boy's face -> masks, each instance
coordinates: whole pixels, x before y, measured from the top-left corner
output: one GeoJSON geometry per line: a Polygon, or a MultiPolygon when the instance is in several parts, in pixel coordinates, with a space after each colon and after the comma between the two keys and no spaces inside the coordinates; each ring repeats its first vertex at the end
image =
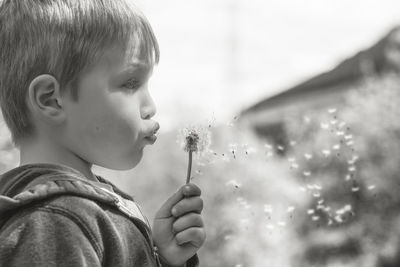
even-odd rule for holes
{"type": "Polygon", "coordinates": [[[66,126],[64,130],[62,139],[63,145],[69,149],[75,154],[87,162],[107,168],[119,170],[131,169],[138,164],[142,156],[144,146],[155,142],[154,132],[158,130],[158,123],[151,119],[156,112],[156,108],[148,90],[148,81],[152,72],[152,66],[146,65],[136,59],[127,58],[123,56],[122,50],[114,48],[106,51],[103,57],[96,65],[83,75],[78,84],[78,101],[74,103],[69,96],[62,101],[67,101],[65,108],[67,116],[66,126]]]}

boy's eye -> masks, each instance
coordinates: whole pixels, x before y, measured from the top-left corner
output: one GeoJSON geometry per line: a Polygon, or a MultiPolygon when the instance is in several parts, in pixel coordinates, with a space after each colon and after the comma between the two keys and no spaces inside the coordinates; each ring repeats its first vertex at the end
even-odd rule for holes
{"type": "Polygon", "coordinates": [[[134,79],[130,80],[123,84],[123,87],[130,89],[136,89],[140,87],[141,85],[139,81],[134,79]]]}

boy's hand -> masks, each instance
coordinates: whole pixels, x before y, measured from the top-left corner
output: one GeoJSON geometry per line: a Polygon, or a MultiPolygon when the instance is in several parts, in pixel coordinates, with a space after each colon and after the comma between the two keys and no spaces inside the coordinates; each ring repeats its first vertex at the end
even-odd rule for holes
{"type": "Polygon", "coordinates": [[[182,265],[195,254],[205,241],[206,233],[205,235],[204,224],[201,216],[201,212],[203,208],[203,202],[200,197],[201,191],[199,187],[193,184],[188,184],[183,186],[164,203],[155,216],[153,227],[153,239],[159,251],[160,256],[165,263],[170,265],[177,266],[182,265]]]}

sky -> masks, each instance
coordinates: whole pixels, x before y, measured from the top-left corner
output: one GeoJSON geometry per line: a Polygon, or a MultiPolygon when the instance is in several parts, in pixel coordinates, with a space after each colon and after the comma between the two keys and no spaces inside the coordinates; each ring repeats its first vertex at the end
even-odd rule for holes
{"type": "Polygon", "coordinates": [[[163,130],[169,130],[189,124],[204,123],[213,120],[223,123],[228,122],[243,109],[267,97],[332,68],[341,61],[372,45],[396,25],[400,25],[400,1],[395,0],[216,0],[172,0],[166,1],[140,0],[136,3],[149,20],[158,39],[161,51],[161,60],[154,73],[150,83],[150,90],[158,108],[156,119],[161,123],[163,130]]]}

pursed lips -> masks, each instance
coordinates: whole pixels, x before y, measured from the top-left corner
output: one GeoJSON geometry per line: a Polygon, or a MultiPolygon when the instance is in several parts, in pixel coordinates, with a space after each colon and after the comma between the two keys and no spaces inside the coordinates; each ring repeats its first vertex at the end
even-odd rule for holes
{"type": "Polygon", "coordinates": [[[154,144],[156,142],[157,138],[157,136],[156,135],[160,127],[160,126],[158,122],[156,122],[153,127],[152,127],[150,131],[149,130],[145,137],[146,140],[149,141],[150,144],[154,144]]]}

